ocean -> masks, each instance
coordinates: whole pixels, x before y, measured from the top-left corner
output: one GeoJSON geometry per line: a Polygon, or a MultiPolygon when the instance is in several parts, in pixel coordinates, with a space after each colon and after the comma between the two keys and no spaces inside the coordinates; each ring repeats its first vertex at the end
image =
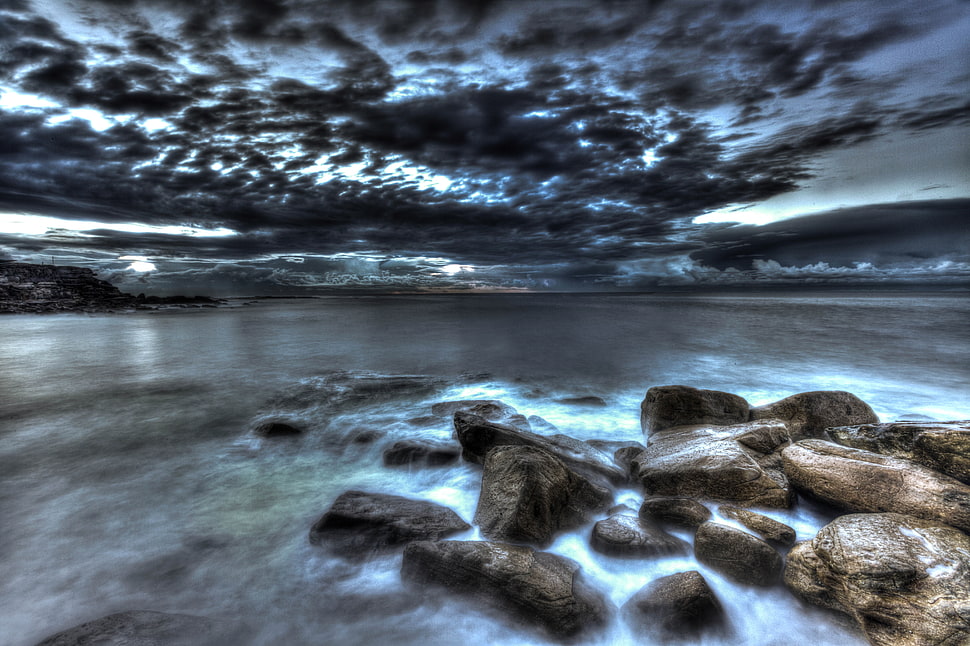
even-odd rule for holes
{"type": "MultiPolygon", "coordinates": [[[[381,452],[399,438],[450,439],[450,421],[430,416],[434,402],[477,398],[500,399],[527,416],[539,415],[565,433],[581,439],[640,440],[639,403],[648,387],[673,383],[734,392],[757,406],[801,391],[848,390],[869,403],[881,419],[970,419],[970,299],[965,295],[878,294],[816,295],[583,295],[527,294],[327,297],[318,299],[266,300],[224,308],[95,315],[0,316],[0,645],[28,646],[57,631],[113,612],[140,609],[242,619],[262,644],[542,644],[544,639],[461,602],[426,603],[399,582],[400,555],[380,556],[358,565],[333,557],[307,540],[310,527],[341,492],[353,489],[400,494],[445,504],[471,522],[482,474],[473,464],[415,468],[382,466],[381,452]],[[281,442],[258,438],[251,432],[261,421],[282,416],[308,429],[300,439],[281,442]],[[407,376],[396,390],[360,389],[386,375],[407,376]],[[562,399],[599,396],[606,406],[584,406],[562,399]]],[[[548,550],[578,560],[588,581],[618,606],[657,576],[690,569],[701,570],[727,610],[732,633],[704,644],[864,644],[864,640],[836,615],[805,605],[781,587],[763,589],[737,585],[689,557],[637,560],[609,558],[588,549],[589,525],[561,535],[548,550]]],[[[809,504],[768,514],[795,527],[799,540],[811,538],[832,516],[809,504]]],[[[586,641],[592,644],[650,644],[618,619],[586,641]]],[[[642,492],[619,490],[616,502],[638,507],[642,492]]],[[[454,538],[481,539],[476,528],[454,538]]]]}

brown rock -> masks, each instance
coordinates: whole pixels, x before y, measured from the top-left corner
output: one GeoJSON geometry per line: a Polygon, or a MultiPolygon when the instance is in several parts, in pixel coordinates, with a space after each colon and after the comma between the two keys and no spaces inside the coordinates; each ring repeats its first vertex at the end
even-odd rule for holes
{"type": "Polygon", "coordinates": [[[623,612],[634,625],[645,632],[655,634],[665,641],[672,640],[697,639],[704,633],[723,630],[726,626],[726,617],[722,606],[702,575],[695,570],[670,575],[654,580],[634,595],[623,607],[623,612]]]}
{"type": "Polygon", "coordinates": [[[737,424],[748,421],[749,405],[742,397],[721,391],[705,390],[679,385],[651,387],[647,392],[641,404],[641,428],[646,436],[671,427],[691,425],[706,425],[711,426],[737,424]]]}
{"type": "Polygon", "coordinates": [[[878,418],[869,406],[853,394],[842,391],[815,391],[797,394],[767,405],[750,409],[750,420],[773,419],[782,419],[786,424],[793,441],[809,438],[822,438],[827,427],[874,423],[879,422],[878,418]]]}
{"type": "Polygon", "coordinates": [[[787,525],[762,514],[729,505],[721,505],[718,510],[721,515],[738,522],[770,543],[776,544],[785,547],[790,547],[796,543],[796,531],[787,525]]]}
{"type": "Polygon", "coordinates": [[[688,543],[666,532],[658,526],[648,521],[641,520],[637,515],[626,513],[619,513],[596,523],[592,531],[591,544],[594,550],[611,556],[631,558],[646,558],[690,553],[690,547],[688,543]]]}
{"type": "Polygon", "coordinates": [[[645,499],[640,507],[639,514],[641,518],[682,527],[694,528],[711,519],[712,515],[707,507],[693,499],[681,497],[658,497],[645,499]]]}
{"type": "Polygon", "coordinates": [[[761,539],[738,529],[714,522],[706,522],[699,527],[695,535],[694,549],[698,561],[721,572],[730,578],[741,583],[764,586],[772,585],[780,580],[782,572],[783,562],[780,554],[770,545],[761,539]]]}

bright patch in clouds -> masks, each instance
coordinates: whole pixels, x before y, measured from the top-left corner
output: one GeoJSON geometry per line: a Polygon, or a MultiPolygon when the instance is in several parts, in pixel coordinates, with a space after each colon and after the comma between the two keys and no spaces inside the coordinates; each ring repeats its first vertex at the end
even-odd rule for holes
{"type": "Polygon", "coordinates": [[[105,230],[128,233],[151,233],[195,237],[224,237],[238,235],[236,231],[223,227],[212,229],[204,229],[199,227],[170,225],[164,226],[135,223],[107,223],[85,220],[70,220],[45,216],[10,214],[4,214],[0,220],[0,233],[28,235],[43,235],[55,230],[83,233],[98,230],[105,230]]]}
{"type": "Polygon", "coordinates": [[[442,272],[450,275],[454,275],[464,271],[465,272],[474,272],[474,267],[470,265],[452,264],[442,266],[441,270],[442,272]]]}
{"type": "Polygon", "coordinates": [[[145,257],[143,256],[121,256],[118,260],[132,260],[131,264],[124,269],[138,272],[148,272],[156,270],[156,266],[145,257]]]}

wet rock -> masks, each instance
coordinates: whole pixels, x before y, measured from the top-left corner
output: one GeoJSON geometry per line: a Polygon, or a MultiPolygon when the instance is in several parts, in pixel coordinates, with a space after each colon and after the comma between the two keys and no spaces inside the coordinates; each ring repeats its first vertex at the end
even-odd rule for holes
{"type": "Polygon", "coordinates": [[[46,638],[36,646],[79,646],[83,644],[95,644],[102,646],[222,646],[247,643],[247,628],[241,624],[198,616],[147,611],[127,611],[106,616],[74,627],[46,638]]]}
{"type": "Polygon", "coordinates": [[[855,620],[870,642],[876,646],[970,645],[970,537],[956,529],[937,522],[894,513],[844,515],[822,528],[813,540],[798,543],[789,554],[783,580],[804,601],[846,613],[855,620]]]}
{"type": "Polygon", "coordinates": [[[427,501],[414,500],[394,495],[356,491],[348,491],[339,496],[328,511],[313,525],[309,537],[310,543],[326,546],[334,552],[351,560],[362,560],[376,552],[390,551],[408,542],[419,540],[437,540],[466,530],[471,527],[450,509],[427,501]]]}
{"type": "Polygon", "coordinates": [[[612,494],[570,470],[554,455],[540,448],[521,446],[499,446],[489,451],[483,467],[482,487],[474,522],[480,526],[483,535],[493,539],[547,545],[558,531],[584,523],[594,512],[606,509],[612,501],[612,494]]]}
{"type": "Polygon", "coordinates": [[[702,575],[696,571],[688,571],[665,576],[653,581],[636,593],[623,607],[623,613],[633,626],[665,641],[695,640],[705,633],[725,631],[727,624],[724,609],[702,575]]]}
{"type": "Polygon", "coordinates": [[[533,446],[554,454],[572,470],[585,477],[614,484],[626,484],[628,476],[614,464],[609,456],[595,449],[586,443],[564,435],[543,436],[508,425],[492,422],[473,414],[459,411],[454,414],[455,435],[463,447],[462,455],[466,460],[480,464],[484,462],[485,456],[493,447],[516,445],[533,446]]]}
{"type": "Polygon", "coordinates": [[[797,394],[767,405],[750,409],[750,420],[781,419],[786,423],[793,441],[810,438],[822,438],[827,427],[875,423],[879,421],[877,416],[867,404],[853,394],[843,391],[815,391],[797,394]]]}
{"type": "Polygon", "coordinates": [[[911,460],[964,482],[970,484],[970,421],[937,422],[905,421],[879,424],[868,424],[828,428],[828,435],[837,443],[847,446],[911,460]]]}
{"type": "Polygon", "coordinates": [[[636,441],[614,440],[591,439],[586,441],[591,447],[608,455],[614,455],[619,450],[623,448],[634,448],[642,451],[646,447],[641,443],[636,441]]]}
{"type": "Polygon", "coordinates": [[[470,599],[476,607],[480,604],[499,609],[523,625],[535,627],[559,639],[573,638],[585,632],[601,627],[607,620],[608,606],[603,596],[585,583],[578,564],[561,556],[535,551],[529,547],[489,542],[444,541],[412,543],[405,548],[401,574],[406,583],[444,587],[451,594],[458,594],[470,599]]]}
{"type": "Polygon", "coordinates": [[[796,531],[787,525],[762,514],[729,505],[721,505],[718,510],[721,515],[738,522],[770,543],[786,547],[790,547],[796,543],[796,531]]]}
{"type": "Polygon", "coordinates": [[[742,397],[721,391],[705,390],[679,385],[650,387],[641,403],[641,427],[645,435],[649,436],[653,433],[672,427],[694,425],[729,425],[749,421],[749,405],[742,397]]]}
{"type": "Polygon", "coordinates": [[[617,449],[613,454],[613,460],[616,465],[625,472],[630,475],[631,479],[635,476],[633,465],[635,459],[646,449],[643,445],[637,446],[628,446],[617,449]]]}
{"type": "Polygon", "coordinates": [[[803,440],[782,451],[785,472],[794,486],[812,496],[848,511],[861,512],[896,512],[945,523],[965,531],[970,531],[970,486],[918,464],[909,461],[819,440],[803,440]]]}
{"type": "Polygon", "coordinates": [[[601,397],[595,396],[579,396],[577,397],[573,397],[561,398],[554,401],[557,403],[571,405],[594,407],[606,407],[607,403],[601,397]]]}
{"type": "Polygon", "coordinates": [[[763,586],[769,586],[779,581],[781,577],[783,564],[782,557],[773,547],[763,540],[743,531],[716,522],[706,522],[699,527],[695,535],[694,549],[698,561],[713,568],[740,583],[763,586]]]}
{"type": "Polygon", "coordinates": [[[530,415],[527,419],[533,431],[543,433],[558,433],[558,427],[538,415],[530,415]]]}
{"type": "Polygon", "coordinates": [[[254,433],[259,436],[268,438],[275,437],[295,437],[300,435],[304,432],[301,429],[286,422],[278,421],[267,421],[260,424],[254,429],[254,433]]]}
{"type": "Polygon", "coordinates": [[[438,442],[429,442],[417,440],[403,440],[394,443],[391,447],[385,449],[382,456],[384,466],[394,466],[415,465],[438,466],[446,465],[458,461],[461,452],[459,445],[450,445],[438,442]]]}
{"type": "Polygon", "coordinates": [[[489,421],[508,424],[520,429],[530,430],[530,422],[514,408],[499,400],[459,400],[435,403],[432,407],[432,413],[437,416],[447,418],[453,418],[454,414],[459,411],[479,416],[489,421]]]}
{"type": "Polygon", "coordinates": [[[666,532],[658,526],[648,521],[643,521],[636,514],[620,513],[595,523],[592,531],[591,545],[594,550],[611,556],[631,558],[645,558],[685,554],[689,553],[690,547],[688,543],[666,532]]]}
{"type": "Polygon", "coordinates": [[[693,499],[681,497],[659,497],[645,499],[640,507],[639,514],[642,519],[683,527],[694,528],[711,519],[712,515],[707,507],[693,499]]]}
{"type": "MultiPolygon", "coordinates": [[[[786,508],[792,506],[793,494],[782,470],[778,450],[788,442],[782,421],[767,420],[729,426],[707,426],[677,427],[652,434],[647,448],[632,461],[633,477],[642,484],[647,494],[654,496],[668,496],[734,502],[747,506],[786,508]],[[753,437],[776,439],[781,443],[765,454],[738,440],[753,437]]],[[[768,442],[762,448],[771,448],[768,442]]]]}

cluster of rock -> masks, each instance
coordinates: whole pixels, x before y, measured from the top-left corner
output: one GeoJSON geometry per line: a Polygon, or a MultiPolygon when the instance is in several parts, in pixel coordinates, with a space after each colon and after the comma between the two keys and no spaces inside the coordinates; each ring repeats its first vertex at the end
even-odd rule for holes
{"type": "Polygon", "coordinates": [[[5,261],[0,261],[0,313],[103,312],[110,312],[134,309],[154,309],[165,306],[180,307],[214,307],[223,301],[200,296],[189,297],[177,296],[164,297],[126,294],[106,281],[98,279],[92,269],[69,266],[42,265],[5,261]]]}

